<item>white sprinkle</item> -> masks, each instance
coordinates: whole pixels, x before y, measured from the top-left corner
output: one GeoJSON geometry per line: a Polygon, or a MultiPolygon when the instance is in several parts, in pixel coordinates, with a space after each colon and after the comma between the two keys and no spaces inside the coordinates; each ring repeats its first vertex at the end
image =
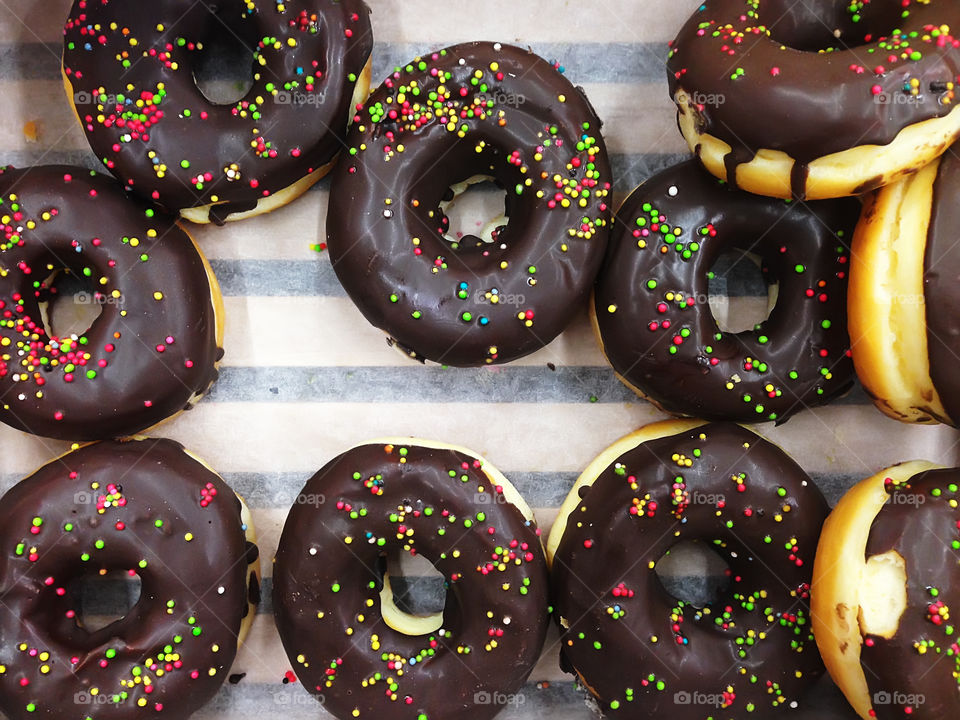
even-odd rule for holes
{"type": "Polygon", "coordinates": [[[225,592],[225,588],[222,586],[221,585],[218,589],[218,594],[223,595],[225,592]]]}
{"type": "Polygon", "coordinates": [[[383,212],[383,216],[386,218],[391,218],[393,215],[393,211],[389,209],[385,209],[383,212]]]}
{"type": "Polygon", "coordinates": [[[312,556],[316,555],[317,553],[317,549],[315,548],[310,548],[309,550],[309,554],[312,556]]]}
{"type": "Polygon", "coordinates": [[[495,43],[493,47],[495,49],[494,50],[498,51],[502,49],[502,47],[501,43],[497,42],[499,43],[495,43]]]}
{"type": "Polygon", "coordinates": [[[505,616],[503,619],[503,624],[505,625],[509,625],[511,622],[511,617],[509,616],[505,616]]]}
{"type": "Polygon", "coordinates": [[[671,186],[668,190],[668,195],[671,197],[676,197],[678,194],[678,188],[675,186],[671,186]]]}

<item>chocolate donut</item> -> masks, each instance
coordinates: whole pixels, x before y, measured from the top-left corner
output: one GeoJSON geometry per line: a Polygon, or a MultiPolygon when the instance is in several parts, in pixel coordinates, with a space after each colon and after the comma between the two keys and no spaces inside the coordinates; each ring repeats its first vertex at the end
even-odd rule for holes
{"type": "Polygon", "coordinates": [[[238,220],[272,210],[294,200],[327,172],[342,145],[354,103],[363,101],[369,88],[372,35],[368,9],[363,0],[305,0],[190,3],[182,0],[153,1],[147,10],[139,0],[75,0],[64,33],[63,72],[66,90],[94,152],[110,171],[135,192],[194,222],[238,220]],[[227,105],[211,103],[197,86],[193,73],[211,39],[229,32],[242,37],[253,52],[252,87],[240,101],[227,105]]]}
{"type": "Polygon", "coordinates": [[[841,500],[825,524],[816,559],[812,592],[813,624],[817,642],[832,676],[863,720],[942,720],[960,717],[960,650],[951,613],[960,603],[960,508],[960,468],[943,469],[921,460],[886,469],[856,486],[841,500]]]}
{"type": "Polygon", "coordinates": [[[624,383],[668,412],[713,420],[782,421],[805,407],[823,404],[848,390],[854,380],[845,320],[849,239],[858,217],[859,203],[848,199],[812,204],[790,204],[731,190],[702,170],[693,160],[659,173],[639,187],[620,208],[606,259],[596,286],[593,310],[595,325],[606,356],[624,383]],[[721,254],[736,249],[757,254],[768,283],[779,283],[776,304],[767,320],[741,333],[722,332],[709,306],[709,276],[721,254]]]}
{"type": "Polygon", "coordinates": [[[850,335],[859,339],[853,347],[853,360],[860,379],[880,410],[889,416],[907,422],[960,424],[960,380],[955,369],[960,351],[960,250],[957,246],[957,229],[960,225],[960,158],[949,152],[923,170],[868,197],[854,237],[849,298],[850,335]]]}
{"type": "Polygon", "coordinates": [[[578,675],[606,716],[683,720],[767,718],[796,707],[803,692],[824,670],[811,633],[807,604],[814,549],[829,506],[803,470],[777,447],[738,425],[671,420],[646,427],[611,446],[587,468],[564,503],[548,544],[556,612],[561,628],[561,665],[578,675]],[[729,588],[702,609],[669,595],[656,575],[656,562],[680,541],[698,541],[716,551],[729,565],[729,588]]]}
{"type": "Polygon", "coordinates": [[[611,174],[597,116],[584,94],[538,55],[512,46],[479,42],[460,45],[419,57],[390,75],[355,118],[348,140],[349,156],[334,174],[327,228],[329,252],[339,279],[366,318],[389,335],[410,357],[458,366],[504,363],[542,348],[562,331],[589,292],[606,246],[610,221],[611,174]],[[449,224],[441,206],[457,184],[489,176],[506,192],[505,214],[508,220],[489,243],[469,234],[457,240],[444,236],[449,224]]]}
{"type": "Polygon", "coordinates": [[[149,715],[182,720],[215,696],[252,621],[259,592],[259,560],[248,510],[218,475],[172,440],[141,439],[90,445],[50,462],[4,495],[0,571],[0,711],[11,720],[41,717],[138,718],[149,715]],[[121,619],[99,629],[86,628],[76,592],[79,582],[122,572],[141,579],[140,599],[121,619]]]}
{"type": "Polygon", "coordinates": [[[331,461],[308,482],[284,526],[274,569],[274,601],[278,628],[289,659],[307,691],[324,699],[324,709],[342,720],[357,718],[480,720],[493,717],[503,706],[490,698],[509,698],[524,683],[540,653],[549,619],[547,568],[537,528],[530,511],[511,484],[488,463],[465,449],[415,439],[381,441],[356,447],[331,461]],[[391,552],[424,556],[446,577],[447,597],[442,614],[419,619],[399,612],[393,602],[386,557],[391,552]]]}
{"type": "Polygon", "coordinates": [[[217,376],[216,365],[222,355],[222,299],[209,265],[188,234],[176,225],[173,218],[142,202],[131,199],[113,179],[79,168],[49,166],[0,172],[0,421],[33,434],[69,440],[97,440],[137,433],[191,406],[205,393],[217,376]],[[98,304],[102,312],[85,333],[66,337],[53,336],[46,316],[60,272],[85,280],[92,288],[85,301],[98,304]]]}
{"type": "Polygon", "coordinates": [[[957,84],[960,80],[960,40],[952,34],[960,29],[960,5],[954,0],[875,0],[794,2],[786,0],[705,0],[673,41],[667,67],[671,94],[679,108],[679,125],[689,145],[713,174],[752,192],[773,196],[818,199],[855,194],[884,185],[923,166],[940,154],[960,135],[960,113],[957,109],[957,84]]]}

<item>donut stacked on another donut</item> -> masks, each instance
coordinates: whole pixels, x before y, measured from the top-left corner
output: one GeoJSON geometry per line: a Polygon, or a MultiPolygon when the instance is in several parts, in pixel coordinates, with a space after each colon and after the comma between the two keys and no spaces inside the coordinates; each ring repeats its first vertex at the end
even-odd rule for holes
{"type": "Polygon", "coordinates": [[[960,602],[960,468],[942,469],[928,462],[915,461],[889,468],[860,483],[845,495],[826,522],[817,552],[812,593],[813,621],[817,642],[832,676],[863,720],[943,720],[960,717],[960,646],[955,630],[955,612],[960,602]]]}
{"type": "Polygon", "coordinates": [[[671,94],[678,106],[680,128],[689,145],[710,172],[736,186],[764,195],[817,199],[856,194],[878,187],[916,170],[942,153],[960,134],[957,88],[960,75],[960,5],[954,0],[898,0],[794,2],[790,0],[705,0],[672,43],[667,69],[671,94]]]}
{"type": "Polygon", "coordinates": [[[324,709],[341,719],[400,718],[412,720],[485,720],[503,709],[492,697],[508,697],[522,686],[539,656],[549,620],[547,567],[533,515],[509,482],[490,464],[466,449],[412,439],[379,441],[354,448],[331,461],[308,482],[285,524],[274,566],[274,599],[278,628],[290,661],[307,691],[323,697],[324,709]],[[442,615],[416,619],[399,612],[394,604],[385,560],[392,551],[424,556],[446,577],[447,597],[442,615]]]}
{"type": "Polygon", "coordinates": [[[335,172],[327,224],[328,246],[337,276],[368,321],[388,334],[410,357],[459,367],[504,363],[541,349],[566,327],[581,302],[585,302],[606,248],[611,212],[611,173],[596,114],[584,95],[549,63],[528,51],[507,45],[477,42],[451,47],[416,59],[392,73],[357,114],[349,136],[349,156],[335,172]],[[441,208],[452,187],[478,177],[492,177],[506,193],[506,225],[498,228],[491,243],[471,235],[455,240],[444,237],[449,223],[441,208]]]}
{"type": "Polygon", "coordinates": [[[172,440],[141,439],[90,445],[56,459],[21,482],[2,497],[3,522],[0,528],[0,598],[0,710],[12,720],[41,717],[185,718],[209,701],[220,687],[251,624],[259,597],[259,559],[249,511],[218,475],[172,440]],[[75,591],[80,580],[106,576],[110,572],[124,572],[141,580],[140,600],[122,618],[96,631],[84,627],[75,591]]]}
{"type": "Polygon", "coordinates": [[[960,424],[960,375],[956,372],[960,346],[960,250],[957,246],[960,224],[960,160],[952,151],[917,173],[869,196],[854,239],[849,304],[853,357],[859,377],[881,411],[894,418],[908,422],[960,424]]]}
{"type": "Polygon", "coordinates": [[[811,633],[808,605],[813,553],[829,507],[818,489],[802,469],[777,447],[736,424],[671,421],[648,426],[616,442],[587,467],[564,502],[548,543],[555,606],[561,629],[561,664],[576,675],[597,700],[604,716],[690,720],[772,717],[771,712],[796,708],[802,693],[824,670],[811,633]],[[700,609],[668,595],[656,574],[656,564],[678,541],[701,541],[729,563],[729,588],[715,601],[700,609]]]}
{"type": "Polygon", "coordinates": [[[861,206],[849,199],[795,204],[729,190],[692,160],[669,169],[646,181],[627,199],[619,211],[610,246],[595,289],[593,316],[603,350],[623,382],[668,412],[716,420],[783,421],[800,409],[823,404],[847,391],[854,381],[846,324],[848,245],[861,206]],[[739,333],[721,332],[709,305],[709,273],[720,256],[733,248],[758,254],[768,282],[779,282],[776,303],[769,318],[752,329],[739,333]]]}
{"type": "Polygon", "coordinates": [[[250,0],[226,3],[193,3],[182,0],[153,0],[147,9],[141,0],[75,0],[64,33],[63,73],[67,92],[94,152],[109,170],[133,190],[194,222],[237,220],[273,210],[296,198],[324,175],[341,148],[353,105],[365,99],[369,84],[372,37],[368,8],[362,0],[250,0]],[[232,32],[229,12],[239,18],[241,30],[254,45],[253,86],[244,98],[228,106],[211,103],[197,86],[193,72],[206,43],[217,34],[232,32]]]}
{"type": "Polygon", "coordinates": [[[223,342],[222,305],[219,288],[207,262],[188,234],[168,215],[129,197],[113,179],[79,168],[52,166],[0,171],[0,421],[38,435],[71,440],[95,440],[133,434],[160,422],[195,404],[215,380],[223,342]],[[66,337],[52,336],[47,310],[55,295],[57,276],[66,271],[92,286],[86,300],[99,306],[101,313],[86,332],[66,337]]]}

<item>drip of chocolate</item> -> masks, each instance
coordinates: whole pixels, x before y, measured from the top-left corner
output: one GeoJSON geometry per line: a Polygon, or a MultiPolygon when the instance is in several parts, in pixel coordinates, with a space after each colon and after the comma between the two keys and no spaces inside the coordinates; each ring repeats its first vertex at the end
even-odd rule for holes
{"type": "Polygon", "coordinates": [[[796,198],[804,198],[807,166],[815,159],[859,145],[889,145],[905,126],[946,115],[957,106],[956,85],[960,79],[960,42],[952,33],[960,30],[960,5],[954,0],[852,2],[772,0],[748,2],[741,0],[705,0],[672,42],[667,67],[671,98],[681,89],[693,99],[699,129],[731,145],[731,152],[725,159],[728,180],[734,181],[736,167],[750,161],[762,149],[783,151],[797,161],[790,181],[796,198]]]}

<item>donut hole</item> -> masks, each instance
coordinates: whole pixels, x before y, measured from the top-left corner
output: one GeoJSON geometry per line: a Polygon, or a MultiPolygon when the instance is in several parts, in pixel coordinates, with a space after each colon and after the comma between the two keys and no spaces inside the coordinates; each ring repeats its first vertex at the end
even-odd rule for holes
{"type": "Polygon", "coordinates": [[[207,32],[200,45],[193,66],[193,79],[198,89],[212,105],[232,105],[245,98],[254,86],[255,60],[255,51],[258,41],[255,24],[241,14],[242,2],[207,3],[207,9],[211,16],[207,32]]]}
{"type": "Polygon", "coordinates": [[[794,0],[775,0],[764,7],[764,20],[772,19],[769,24],[773,39],[795,50],[810,52],[853,49],[868,44],[867,37],[871,38],[870,42],[875,42],[878,37],[890,35],[902,22],[902,8],[899,2],[873,2],[858,8],[853,2],[823,3],[807,3],[794,0]]]}
{"type": "Polygon", "coordinates": [[[383,588],[381,592],[381,613],[388,626],[403,634],[414,636],[435,632],[443,626],[443,613],[447,603],[447,587],[445,578],[426,557],[398,551],[381,555],[380,568],[383,580],[383,588]]]}
{"type": "Polygon", "coordinates": [[[671,548],[656,562],[655,571],[666,592],[676,599],[698,608],[702,608],[717,601],[729,587],[730,568],[726,561],[706,544],[699,541],[682,541],[671,548]]]}
{"type": "Polygon", "coordinates": [[[476,175],[450,186],[440,203],[439,230],[454,249],[465,249],[482,247],[497,242],[507,225],[509,214],[506,192],[496,179],[487,175],[476,175]]]}
{"type": "Polygon", "coordinates": [[[708,274],[709,307],[720,330],[726,333],[737,333],[754,329],[769,318],[776,304],[779,286],[762,272],[760,258],[752,253],[740,250],[732,250],[722,254],[713,265],[708,274]]]}
{"type": "Polygon", "coordinates": [[[78,627],[90,633],[94,633],[124,619],[140,600],[142,583],[139,575],[123,570],[117,570],[81,576],[67,588],[75,614],[74,621],[78,627]]]}
{"type": "Polygon", "coordinates": [[[40,306],[43,325],[49,337],[63,338],[83,335],[88,331],[100,316],[108,300],[113,300],[97,293],[94,284],[89,280],[64,268],[53,273],[45,284],[46,292],[41,298],[40,306]]]}

